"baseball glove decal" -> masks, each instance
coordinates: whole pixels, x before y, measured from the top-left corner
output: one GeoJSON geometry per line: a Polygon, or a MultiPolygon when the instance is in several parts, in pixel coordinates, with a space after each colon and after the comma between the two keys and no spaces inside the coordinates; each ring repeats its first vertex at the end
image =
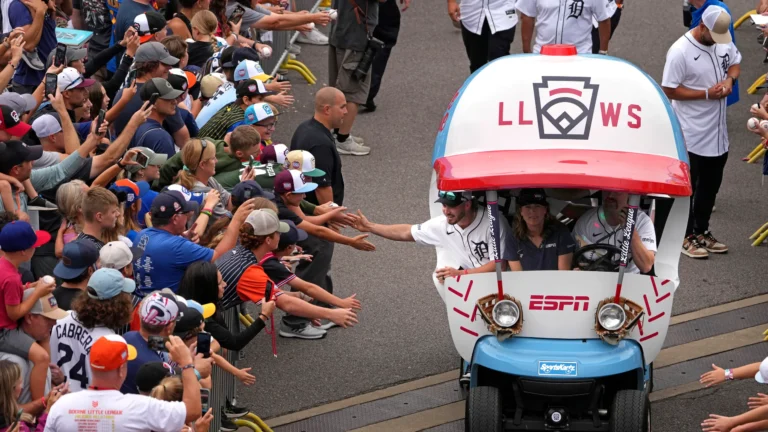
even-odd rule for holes
{"type": "Polygon", "coordinates": [[[629,334],[632,330],[643,318],[645,314],[643,307],[628,299],[621,297],[618,303],[615,304],[614,297],[608,297],[600,302],[597,307],[597,311],[595,315],[595,331],[602,340],[610,344],[615,345],[629,334]],[[622,324],[616,329],[608,330],[600,322],[600,315],[603,307],[610,304],[618,305],[624,313],[625,318],[622,324]]]}
{"type": "Polygon", "coordinates": [[[497,336],[498,340],[502,341],[510,337],[518,334],[522,331],[523,321],[522,304],[512,296],[505,294],[503,300],[498,300],[498,296],[494,293],[478,299],[477,304],[478,309],[490,332],[497,336]],[[512,325],[505,325],[504,321],[498,322],[494,317],[494,310],[498,304],[499,308],[496,315],[501,320],[509,322],[511,316],[515,316],[516,319],[512,325]]]}

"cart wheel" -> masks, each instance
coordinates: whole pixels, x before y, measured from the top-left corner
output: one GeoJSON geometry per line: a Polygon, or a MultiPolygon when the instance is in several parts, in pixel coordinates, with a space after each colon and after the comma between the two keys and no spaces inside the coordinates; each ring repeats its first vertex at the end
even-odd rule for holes
{"type": "Polygon", "coordinates": [[[648,393],[649,393],[653,392],[654,386],[654,372],[653,363],[649,363],[649,382],[648,393]]]}
{"type": "Polygon", "coordinates": [[[462,399],[467,399],[469,390],[469,381],[464,379],[464,373],[465,375],[464,366],[464,360],[460,356],[459,377],[459,385],[462,399]]]}
{"type": "Polygon", "coordinates": [[[650,432],[651,419],[650,402],[645,392],[638,390],[619,390],[616,395],[613,402],[610,419],[610,432],[650,432]]]}
{"type": "Polygon", "coordinates": [[[498,388],[486,386],[470,388],[468,399],[466,403],[465,424],[465,432],[503,432],[502,399],[498,388]]]}

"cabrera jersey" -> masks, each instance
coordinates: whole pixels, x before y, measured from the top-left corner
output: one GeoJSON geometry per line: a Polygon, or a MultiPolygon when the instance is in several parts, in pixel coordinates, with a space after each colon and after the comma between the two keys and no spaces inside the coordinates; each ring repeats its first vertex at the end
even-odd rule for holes
{"type": "MultiPolygon", "coordinates": [[[[620,249],[623,241],[623,225],[615,226],[610,226],[605,219],[602,206],[598,208],[590,210],[580,217],[573,229],[573,235],[577,243],[582,247],[593,244],[600,243],[612,245],[620,249]]],[[[653,224],[649,216],[642,211],[638,211],[636,221],[635,230],[639,236],[644,246],[650,251],[657,252],[655,230],[653,224]]],[[[630,273],[640,273],[639,269],[636,265],[633,260],[630,260],[625,270],[630,273]]],[[[598,251],[587,254],[586,258],[593,260],[598,259],[598,251]]],[[[632,257],[631,248],[628,258],[632,257]]]]}
{"type": "MultiPolygon", "coordinates": [[[[463,269],[477,268],[491,261],[491,245],[490,222],[487,215],[487,208],[479,205],[477,214],[472,223],[465,230],[458,226],[448,224],[444,215],[433,218],[423,223],[411,226],[411,234],[417,244],[437,246],[447,249],[463,269]]],[[[506,259],[505,246],[507,233],[509,232],[509,226],[507,221],[504,217],[500,217],[500,239],[501,257],[506,259]]]]}
{"type": "MultiPolygon", "coordinates": [[[[705,90],[726,79],[729,67],[740,64],[742,57],[739,51],[733,43],[705,46],[700,44],[689,31],[677,40],[668,51],[662,79],[662,87],[677,88],[681,86],[695,90],[705,90]]],[[[726,122],[726,110],[727,98],[720,99],[680,100],[672,100],[672,106],[679,119],[688,151],[697,155],[709,157],[717,157],[729,151],[729,143],[726,122]]]]}
{"type": "Polygon", "coordinates": [[[570,44],[575,46],[579,54],[592,53],[592,23],[593,17],[599,22],[610,18],[612,14],[607,7],[607,0],[518,0],[516,7],[519,12],[536,20],[535,42],[532,51],[538,54],[542,46],[549,44],[570,44]]]}
{"type": "Polygon", "coordinates": [[[89,355],[91,347],[96,340],[103,336],[113,334],[114,330],[104,327],[98,327],[89,329],[76,319],[74,311],[70,311],[67,317],[58,320],[52,331],[50,343],[51,353],[51,361],[59,367],[67,378],[69,385],[70,392],[76,392],[87,389],[92,376],[89,355]]]}

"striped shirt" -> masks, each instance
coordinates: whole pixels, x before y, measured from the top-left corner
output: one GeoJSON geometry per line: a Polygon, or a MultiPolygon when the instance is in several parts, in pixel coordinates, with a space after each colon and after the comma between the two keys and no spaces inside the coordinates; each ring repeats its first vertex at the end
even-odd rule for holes
{"type": "Polygon", "coordinates": [[[244,120],[245,114],[238,100],[223,107],[215,114],[200,129],[198,136],[209,138],[216,140],[222,140],[232,125],[244,120]]]}
{"type": "Polygon", "coordinates": [[[235,248],[227,252],[218,259],[215,264],[222,275],[223,280],[227,283],[226,288],[220,303],[225,310],[243,303],[243,300],[237,295],[237,285],[245,270],[250,266],[258,264],[258,260],[254,254],[248,249],[238,244],[235,248]]]}

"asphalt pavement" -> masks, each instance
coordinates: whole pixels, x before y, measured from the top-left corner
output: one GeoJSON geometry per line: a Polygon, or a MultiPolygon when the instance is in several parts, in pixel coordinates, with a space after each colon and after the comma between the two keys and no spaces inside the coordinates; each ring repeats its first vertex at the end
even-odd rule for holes
{"type": "MultiPolygon", "coordinates": [[[[278,339],[278,358],[272,357],[269,336],[262,333],[246,350],[243,366],[253,367],[257,385],[239,388],[239,402],[266,419],[458,368],[458,358],[450,338],[444,306],[428,277],[435,264],[433,249],[372,238],[376,252],[361,252],[342,246],[336,248],[332,271],[337,296],[356,294],[364,302],[359,325],[351,329],[332,329],[324,340],[312,341],[278,339]]],[[[428,218],[428,185],[431,174],[431,154],[436,132],[445,107],[470,72],[460,34],[447,18],[444,2],[415,0],[403,16],[399,41],[393,51],[378,99],[379,110],[359,115],[352,133],[363,137],[373,153],[365,157],[343,156],[346,191],[345,205],[351,210],[361,209],[372,221],[384,223],[418,223],[428,218]]],[[[674,314],[690,312],[768,292],[763,276],[768,246],[752,248],[748,236],[768,219],[764,198],[768,186],[762,186],[761,164],[748,165],[740,160],[759,142],[745,127],[749,106],[760,98],[745,93],[752,81],[767,70],[762,62],[764,53],[756,41],[757,31],[746,26],[736,31],[737,44],[744,57],[742,64],[741,101],[727,110],[731,150],[711,227],[713,233],[730,247],[729,253],[698,262],[681,255],[681,285],[675,296],[674,314]]],[[[622,20],[610,46],[610,54],[636,64],[660,82],[667,48],[683,34],[681,2],[666,0],[626,0],[622,20]]],[[[733,415],[746,408],[746,397],[760,390],[757,384],[744,382],[719,389],[688,393],[653,403],[654,429],[662,431],[694,431],[711,410],[733,415]]],[[[296,98],[295,106],[282,111],[275,136],[277,142],[289,143],[294,127],[312,115],[314,93],[327,83],[327,47],[303,45],[299,59],[309,66],[319,81],[311,87],[296,74],[290,74],[296,98]]],[[[755,0],[727,0],[735,19],[755,6],[755,0]]],[[[698,376],[703,366],[698,365],[687,373],[698,376]]],[[[521,52],[518,33],[512,51],[521,52]]]]}

